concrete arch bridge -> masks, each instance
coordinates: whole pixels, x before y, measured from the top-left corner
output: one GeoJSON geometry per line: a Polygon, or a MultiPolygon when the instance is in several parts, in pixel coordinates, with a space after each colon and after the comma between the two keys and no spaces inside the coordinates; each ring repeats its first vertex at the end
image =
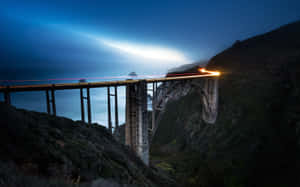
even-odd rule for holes
{"type": "Polygon", "coordinates": [[[48,114],[56,116],[56,108],[55,91],[58,90],[77,89],[80,91],[81,111],[81,120],[85,122],[85,99],[86,101],[88,124],[92,124],[91,111],[91,104],[90,89],[95,88],[106,87],[107,91],[108,107],[107,105],[108,115],[108,128],[111,133],[113,128],[111,110],[111,97],[114,97],[115,101],[115,128],[118,128],[118,92],[117,88],[120,86],[126,86],[126,105],[125,144],[132,148],[145,164],[149,165],[149,128],[154,134],[157,127],[156,126],[155,111],[159,109],[160,104],[156,102],[158,97],[162,100],[168,100],[168,94],[161,94],[164,92],[161,92],[167,84],[162,84],[158,89],[158,84],[173,81],[182,81],[198,79],[203,79],[201,85],[196,85],[199,90],[199,97],[202,101],[203,105],[202,114],[202,119],[208,123],[213,124],[217,118],[218,98],[218,80],[219,72],[208,71],[202,68],[199,73],[191,75],[184,75],[160,78],[146,79],[140,79],[117,81],[95,82],[85,82],[61,84],[26,85],[18,86],[0,86],[0,92],[3,92],[5,104],[11,104],[11,94],[15,92],[20,92],[41,91],[45,92],[48,114]],[[152,107],[152,123],[148,124],[147,106],[148,86],[152,84],[151,89],[153,98],[152,107]],[[114,87],[114,94],[111,94],[110,87],[114,87]],[[82,94],[86,89],[86,97],[82,94]]]}

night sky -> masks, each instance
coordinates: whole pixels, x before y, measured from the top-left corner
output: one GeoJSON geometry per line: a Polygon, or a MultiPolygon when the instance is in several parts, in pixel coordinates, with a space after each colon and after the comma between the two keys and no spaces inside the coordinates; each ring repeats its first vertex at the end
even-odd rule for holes
{"type": "MultiPolygon", "coordinates": [[[[13,80],[66,78],[101,77],[127,75],[131,70],[140,75],[153,75],[166,73],[168,69],[185,64],[207,60],[221,51],[232,45],[237,40],[242,40],[271,30],[283,25],[300,19],[300,0],[255,0],[247,1],[237,0],[217,1],[183,0],[179,1],[173,0],[166,1],[162,0],[154,1],[141,0],[79,1],[48,0],[34,1],[0,0],[0,80],[13,80]]],[[[15,94],[13,104],[19,107],[40,111],[45,111],[44,96],[20,94],[15,94]],[[34,97],[39,99],[30,100],[34,97]]],[[[79,120],[79,107],[77,111],[70,110],[80,104],[78,98],[74,104],[73,100],[63,98],[64,93],[58,93],[58,102],[65,102],[57,107],[59,114],[79,120]]],[[[99,106],[106,103],[105,99],[98,94],[98,100],[94,98],[94,120],[105,123],[105,109],[99,106]]],[[[78,96],[75,92],[70,93],[74,98],[78,96]]],[[[8,84],[1,81],[0,84],[8,84]]],[[[97,96],[96,90],[93,95],[97,96]]]]}

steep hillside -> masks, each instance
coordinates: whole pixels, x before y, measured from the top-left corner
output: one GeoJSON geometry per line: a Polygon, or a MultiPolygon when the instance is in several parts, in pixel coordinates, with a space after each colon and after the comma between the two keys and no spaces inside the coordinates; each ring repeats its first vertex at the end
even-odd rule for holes
{"type": "Polygon", "coordinates": [[[300,22],[295,22],[268,33],[243,41],[238,41],[230,48],[212,58],[206,68],[222,71],[222,75],[219,79],[219,115],[217,121],[214,125],[205,124],[201,118],[201,109],[202,105],[197,88],[193,87],[196,82],[186,82],[182,87],[177,83],[169,85],[169,89],[164,89],[170,92],[168,100],[159,118],[158,127],[151,149],[153,163],[159,167],[168,171],[182,181],[182,186],[292,186],[299,183],[300,111],[300,22]]]}
{"type": "Polygon", "coordinates": [[[46,114],[22,110],[18,110],[13,107],[0,103],[0,176],[0,186],[11,187],[22,187],[26,186],[30,187],[39,186],[63,186],[80,183],[84,186],[100,187],[101,186],[123,186],[120,184],[127,184],[124,186],[173,186],[173,183],[161,173],[153,169],[146,167],[135,154],[122,144],[118,143],[105,128],[95,124],[90,126],[81,122],[77,122],[64,118],[50,116],[46,114]]]}

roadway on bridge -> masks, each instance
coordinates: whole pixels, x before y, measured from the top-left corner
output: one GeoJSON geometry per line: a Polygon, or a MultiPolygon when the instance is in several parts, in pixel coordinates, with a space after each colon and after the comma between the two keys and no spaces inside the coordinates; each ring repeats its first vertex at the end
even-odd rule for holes
{"type": "Polygon", "coordinates": [[[68,83],[50,84],[30,85],[26,85],[4,86],[0,86],[0,92],[9,92],[30,91],[49,90],[53,89],[58,90],[70,89],[89,88],[95,88],[113,86],[122,86],[132,84],[134,84],[141,81],[145,81],[148,83],[163,82],[179,80],[184,80],[195,79],[205,77],[215,77],[220,76],[221,73],[217,71],[209,71],[204,68],[200,68],[198,69],[199,73],[192,73],[174,74],[170,74],[173,76],[169,77],[158,78],[142,79],[132,79],[113,81],[91,82],[68,83]]]}

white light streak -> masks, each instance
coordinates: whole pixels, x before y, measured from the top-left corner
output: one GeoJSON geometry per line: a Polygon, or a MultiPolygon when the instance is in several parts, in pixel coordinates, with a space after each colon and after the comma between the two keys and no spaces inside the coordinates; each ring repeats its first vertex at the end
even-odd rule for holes
{"type": "Polygon", "coordinates": [[[133,44],[127,42],[125,43],[119,42],[103,39],[98,39],[101,43],[109,47],[120,50],[120,51],[125,52],[132,55],[148,59],[169,62],[177,62],[186,63],[189,61],[188,60],[184,55],[177,51],[164,48],[160,47],[150,46],[141,45],[133,44]]]}

